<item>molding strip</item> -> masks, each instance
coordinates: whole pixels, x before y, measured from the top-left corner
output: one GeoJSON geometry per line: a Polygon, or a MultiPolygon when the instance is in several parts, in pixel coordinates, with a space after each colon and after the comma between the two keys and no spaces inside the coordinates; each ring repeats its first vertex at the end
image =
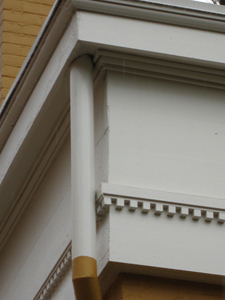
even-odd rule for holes
{"type": "Polygon", "coordinates": [[[178,82],[182,82],[190,84],[211,87],[225,90],[225,76],[224,65],[208,66],[204,66],[199,63],[194,61],[190,62],[179,62],[151,57],[146,57],[126,54],[117,52],[112,52],[103,50],[99,50],[95,52],[94,60],[95,64],[94,77],[96,81],[100,75],[104,74],[106,70],[133,74],[155,78],[160,78],[166,80],[178,82]]]}
{"type": "Polygon", "coordinates": [[[34,300],[45,300],[49,299],[52,294],[55,290],[58,285],[71,265],[72,257],[72,251],[71,242],[70,242],[58,261],[55,265],[51,272],[42,286],[34,298],[34,300]]]}
{"type": "Polygon", "coordinates": [[[222,224],[225,222],[225,209],[220,207],[220,203],[222,199],[215,199],[211,198],[190,195],[186,195],[186,200],[185,195],[168,192],[156,191],[145,189],[138,189],[126,187],[116,186],[108,184],[103,184],[97,195],[97,214],[99,218],[103,218],[112,206],[117,210],[123,210],[126,206],[129,211],[133,212],[140,209],[143,214],[147,214],[149,211],[153,211],[155,215],[159,216],[164,213],[171,218],[177,214],[181,218],[185,219],[189,216],[195,221],[203,218],[205,222],[210,222],[215,219],[217,223],[222,224]],[[219,206],[209,205],[210,200],[219,206]],[[199,204],[205,200],[206,205],[199,204]],[[121,194],[121,190],[127,191],[127,196],[123,191],[121,194]],[[185,201],[187,200],[193,200],[191,201],[185,201]],[[178,200],[180,196],[180,201],[178,200]],[[139,193],[139,196],[136,194],[139,193]]]}

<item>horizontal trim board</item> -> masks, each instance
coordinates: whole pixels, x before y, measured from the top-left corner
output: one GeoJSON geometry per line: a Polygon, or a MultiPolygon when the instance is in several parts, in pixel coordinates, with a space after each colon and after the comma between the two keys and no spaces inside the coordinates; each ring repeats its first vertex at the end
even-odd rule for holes
{"type": "Polygon", "coordinates": [[[161,202],[160,203],[153,200],[145,201],[147,200],[134,199],[130,199],[127,197],[123,198],[123,197],[108,196],[106,197],[102,197],[97,208],[97,215],[100,217],[104,216],[108,211],[109,208],[114,206],[116,210],[122,210],[126,206],[128,207],[129,211],[134,212],[139,208],[143,214],[147,214],[149,211],[154,210],[154,214],[159,216],[165,212],[168,217],[172,217],[176,214],[179,214],[180,218],[184,218],[184,219],[190,215],[194,221],[196,221],[203,217],[206,222],[210,222],[215,219],[219,224],[223,224],[225,221],[225,214],[224,212],[208,210],[200,207],[196,208],[190,206],[186,206],[170,204],[161,202]]]}
{"type": "Polygon", "coordinates": [[[117,210],[122,210],[126,205],[130,211],[134,211],[137,209],[141,209],[142,213],[147,213],[154,208],[154,215],[160,215],[165,211],[168,217],[172,217],[176,214],[179,214],[181,218],[185,218],[189,215],[191,215],[193,220],[197,220],[203,217],[206,222],[210,222],[214,219],[222,225],[225,221],[225,199],[218,199],[201,196],[175,193],[171,192],[151,190],[151,189],[138,188],[102,183],[102,184],[97,193],[97,213],[99,217],[103,217],[108,211],[109,207],[114,205],[117,210]]]}
{"type": "Polygon", "coordinates": [[[116,0],[112,1],[104,0],[106,1],[94,0],[72,0],[75,9],[97,12],[108,14],[121,16],[144,20],[151,20],[151,21],[188,27],[201,29],[209,31],[225,32],[224,24],[223,23],[225,19],[225,11],[224,7],[215,7],[203,4],[204,3],[191,3],[191,1],[168,1],[163,0],[147,1],[124,1],[116,0]]]}
{"type": "Polygon", "coordinates": [[[95,61],[95,79],[102,72],[106,70],[117,71],[125,73],[130,73],[139,75],[165,79],[168,80],[182,82],[191,84],[211,87],[221,89],[225,89],[225,70],[221,69],[216,69],[203,67],[196,65],[186,64],[170,61],[156,59],[152,58],[142,57],[131,55],[127,55],[120,53],[116,53],[99,50],[96,54],[94,59],[95,61]]]}

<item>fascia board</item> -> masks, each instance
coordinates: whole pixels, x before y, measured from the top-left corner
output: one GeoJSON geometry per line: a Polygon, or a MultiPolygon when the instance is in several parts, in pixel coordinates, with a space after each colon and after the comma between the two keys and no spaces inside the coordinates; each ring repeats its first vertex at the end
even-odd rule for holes
{"type": "Polygon", "coordinates": [[[72,0],[75,10],[83,10],[96,12],[133,18],[137,19],[148,20],[156,22],[201,29],[210,31],[225,32],[224,22],[225,20],[225,7],[187,0],[165,0],[143,1],[126,1],[116,0],[112,1],[106,0],[72,0]]]}
{"type": "Polygon", "coordinates": [[[135,55],[173,61],[216,69],[224,69],[225,65],[224,54],[224,35],[219,33],[194,29],[186,27],[169,25],[167,24],[121,17],[117,16],[100,14],[92,12],[78,11],[77,14],[79,21],[79,42],[94,45],[96,49],[120,52],[121,53],[127,53],[135,55]]]}

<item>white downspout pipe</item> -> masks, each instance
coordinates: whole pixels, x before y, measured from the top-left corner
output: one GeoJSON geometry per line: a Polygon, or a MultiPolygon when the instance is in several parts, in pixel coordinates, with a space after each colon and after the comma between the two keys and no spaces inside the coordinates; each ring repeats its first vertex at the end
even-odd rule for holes
{"type": "Polygon", "coordinates": [[[100,300],[101,298],[97,275],[96,250],[96,224],[95,201],[95,181],[94,158],[94,111],[93,88],[93,64],[90,56],[86,55],[77,59],[72,63],[70,71],[70,88],[71,110],[71,152],[72,194],[73,218],[73,230],[72,247],[73,269],[73,283],[77,300],[100,300]]]}

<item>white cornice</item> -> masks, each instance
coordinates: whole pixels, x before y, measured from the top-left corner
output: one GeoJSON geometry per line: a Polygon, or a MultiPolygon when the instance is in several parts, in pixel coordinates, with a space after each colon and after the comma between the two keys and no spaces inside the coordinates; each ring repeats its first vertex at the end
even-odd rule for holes
{"type": "Polygon", "coordinates": [[[213,5],[187,0],[158,0],[146,1],[96,0],[57,0],[54,5],[42,29],[29,53],[0,110],[0,153],[25,105],[55,48],[59,40],[69,23],[75,10],[83,10],[127,17],[143,20],[147,20],[187,27],[198,28],[209,31],[225,32],[225,28],[224,24],[225,18],[225,7],[221,6],[213,5]]]}
{"type": "Polygon", "coordinates": [[[127,0],[129,1],[113,0],[112,1],[106,0],[72,0],[75,9],[79,10],[83,10],[115,15],[145,20],[188,27],[201,29],[210,31],[225,32],[225,28],[224,24],[225,18],[225,8],[222,6],[213,5],[187,0],[162,0],[140,1],[135,1],[127,0]]]}

